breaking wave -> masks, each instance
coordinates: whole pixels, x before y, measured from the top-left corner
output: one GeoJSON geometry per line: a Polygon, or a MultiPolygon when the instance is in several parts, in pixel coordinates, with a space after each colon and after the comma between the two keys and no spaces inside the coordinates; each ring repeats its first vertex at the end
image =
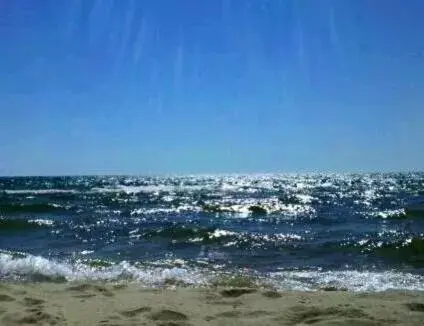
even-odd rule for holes
{"type": "Polygon", "coordinates": [[[94,263],[80,260],[73,262],[61,262],[52,260],[39,256],[28,255],[21,253],[8,253],[2,252],[0,256],[0,277],[4,279],[59,282],[78,281],[119,281],[136,282],[142,285],[152,287],[161,287],[176,284],[183,286],[192,286],[201,287],[219,284],[225,284],[229,278],[239,279],[244,278],[242,283],[256,284],[260,286],[271,286],[277,289],[282,290],[315,291],[329,286],[352,291],[424,290],[424,276],[393,271],[329,271],[325,272],[313,270],[297,271],[283,271],[261,275],[239,270],[231,272],[220,270],[212,267],[208,268],[188,266],[184,261],[179,261],[164,263],[160,266],[144,264],[134,264],[124,261],[113,263],[94,263]]]}

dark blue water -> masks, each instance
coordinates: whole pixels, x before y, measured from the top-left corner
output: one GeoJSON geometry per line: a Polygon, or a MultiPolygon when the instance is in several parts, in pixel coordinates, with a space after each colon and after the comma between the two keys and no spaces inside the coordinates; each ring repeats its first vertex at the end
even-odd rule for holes
{"type": "Polygon", "coordinates": [[[383,290],[388,288],[424,289],[424,216],[409,209],[413,204],[424,200],[424,174],[420,173],[401,174],[331,175],[320,174],[298,175],[171,176],[167,177],[41,177],[0,178],[0,274],[2,278],[23,279],[98,279],[115,280],[124,279],[157,286],[170,279],[176,279],[183,284],[204,285],[223,275],[247,275],[285,289],[311,289],[330,284],[356,290],[383,290]]]}

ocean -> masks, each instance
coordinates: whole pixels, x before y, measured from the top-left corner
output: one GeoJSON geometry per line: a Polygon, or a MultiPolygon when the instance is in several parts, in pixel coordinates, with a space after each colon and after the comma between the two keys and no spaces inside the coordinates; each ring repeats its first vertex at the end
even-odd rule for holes
{"type": "Polygon", "coordinates": [[[50,282],[87,281],[134,282],[150,287],[177,286],[207,286],[230,280],[268,285],[283,290],[316,290],[324,288],[346,289],[353,291],[381,291],[391,289],[424,290],[424,211],[411,210],[414,204],[424,201],[424,173],[378,173],[374,174],[290,174],[146,176],[0,177],[0,279],[15,282],[50,282]]]}

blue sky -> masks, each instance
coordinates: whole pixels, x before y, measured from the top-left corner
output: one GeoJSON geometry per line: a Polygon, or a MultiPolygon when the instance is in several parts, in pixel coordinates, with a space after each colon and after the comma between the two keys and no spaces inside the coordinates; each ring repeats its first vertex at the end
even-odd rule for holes
{"type": "Polygon", "coordinates": [[[18,0],[0,2],[0,175],[194,173],[250,172],[359,171],[422,170],[424,166],[424,36],[424,1],[313,0],[133,0],[102,0],[47,1],[18,0]]]}

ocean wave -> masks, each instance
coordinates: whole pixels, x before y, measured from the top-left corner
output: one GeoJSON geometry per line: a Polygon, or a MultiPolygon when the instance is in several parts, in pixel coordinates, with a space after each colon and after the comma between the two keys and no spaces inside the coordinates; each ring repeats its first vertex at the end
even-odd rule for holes
{"type": "Polygon", "coordinates": [[[399,290],[424,291],[424,276],[415,274],[392,271],[357,271],[353,270],[351,271],[283,271],[270,274],[269,284],[280,290],[290,290],[303,291],[318,290],[322,288],[331,287],[357,292],[378,292],[390,290],[399,290]]]}
{"type": "Polygon", "coordinates": [[[207,212],[224,213],[238,214],[243,217],[246,217],[250,215],[264,215],[278,213],[283,213],[287,215],[295,216],[303,214],[307,215],[315,213],[313,206],[299,204],[283,203],[277,198],[256,199],[252,198],[248,198],[246,199],[223,199],[219,201],[205,201],[202,206],[202,209],[207,212]]]}
{"type": "Polygon", "coordinates": [[[130,238],[152,238],[165,239],[174,243],[191,243],[214,244],[219,244],[225,247],[260,247],[266,245],[278,245],[298,242],[304,240],[304,236],[293,233],[274,233],[244,232],[240,232],[210,227],[189,227],[182,225],[175,225],[154,230],[140,231],[139,228],[129,231],[130,238]]]}
{"type": "Polygon", "coordinates": [[[155,194],[164,193],[190,192],[206,190],[210,190],[214,186],[209,184],[201,185],[178,185],[160,184],[158,185],[147,185],[139,186],[119,185],[115,186],[117,187],[93,188],[91,190],[92,192],[117,193],[124,193],[129,195],[133,194],[146,193],[151,193],[155,194]]]}
{"type": "Polygon", "coordinates": [[[419,202],[419,203],[406,207],[405,211],[405,215],[408,217],[415,218],[424,218],[424,201],[419,202]]]}
{"type": "Polygon", "coordinates": [[[54,223],[54,221],[50,219],[29,219],[28,221],[29,223],[33,223],[37,224],[41,226],[52,226],[54,223]]]}
{"type": "Polygon", "coordinates": [[[406,212],[404,208],[401,208],[397,209],[389,209],[381,211],[375,212],[370,213],[371,216],[379,217],[384,219],[399,218],[403,218],[407,217],[406,214],[406,212]]]}
{"type": "Polygon", "coordinates": [[[54,212],[65,208],[57,204],[52,204],[40,203],[38,204],[4,204],[0,205],[0,213],[6,214],[27,213],[45,213],[54,212]]]}
{"type": "Polygon", "coordinates": [[[0,231],[22,231],[40,228],[52,225],[53,221],[49,220],[33,219],[35,220],[17,219],[6,219],[2,218],[4,219],[0,219],[0,231]]]}
{"type": "Polygon", "coordinates": [[[142,233],[143,238],[153,238],[157,237],[167,239],[171,239],[175,241],[179,240],[192,238],[195,237],[208,238],[210,234],[214,232],[214,228],[210,227],[211,228],[202,227],[198,228],[194,227],[187,227],[183,225],[178,225],[174,226],[163,227],[159,229],[155,230],[147,230],[142,233]]]}
{"type": "Polygon", "coordinates": [[[294,270],[287,270],[263,274],[252,273],[248,270],[223,271],[212,267],[200,267],[190,266],[185,261],[177,260],[148,265],[138,264],[132,264],[126,261],[114,263],[102,263],[84,260],[79,260],[72,262],[61,262],[38,256],[29,255],[21,253],[17,254],[1,252],[0,257],[0,278],[27,281],[61,281],[65,282],[76,281],[128,281],[151,287],[162,287],[170,285],[203,287],[219,284],[227,284],[229,279],[235,279],[230,284],[239,284],[241,280],[251,286],[271,286],[279,290],[314,291],[328,287],[332,287],[357,292],[376,292],[390,290],[405,290],[424,291],[424,279],[422,275],[393,271],[362,271],[352,270],[330,271],[308,270],[302,271],[294,270]]]}
{"type": "Polygon", "coordinates": [[[128,213],[132,216],[135,216],[157,214],[182,213],[192,212],[197,213],[201,212],[225,214],[237,215],[239,217],[248,217],[254,215],[264,215],[280,213],[291,216],[306,215],[314,214],[315,210],[311,205],[297,204],[287,204],[279,202],[277,199],[263,199],[259,200],[252,198],[247,198],[245,199],[232,199],[210,200],[177,205],[169,207],[143,208],[137,208],[133,209],[128,213]]]}
{"type": "MultiPolygon", "coordinates": [[[[424,267],[424,237],[412,237],[399,242],[386,244],[379,242],[372,249],[374,253],[386,257],[386,258],[399,261],[415,267],[424,267]]],[[[372,244],[368,246],[369,248],[372,244]]]]}
{"type": "Polygon", "coordinates": [[[87,263],[86,261],[64,262],[57,261],[38,256],[21,254],[17,255],[10,253],[0,253],[0,277],[25,280],[50,280],[54,281],[58,280],[69,281],[113,281],[124,280],[135,281],[148,286],[162,286],[171,280],[179,281],[186,285],[194,285],[201,286],[207,284],[208,278],[205,274],[194,268],[166,267],[137,266],[124,261],[118,263],[100,264],[87,263]]]}
{"type": "Polygon", "coordinates": [[[131,180],[129,183],[124,180],[114,184],[108,184],[103,187],[95,187],[91,188],[91,192],[119,192],[131,195],[142,193],[150,193],[154,194],[165,193],[181,193],[218,192],[224,194],[254,194],[265,191],[270,192],[286,191],[300,194],[302,196],[308,194],[303,194],[302,192],[316,188],[316,180],[312,178],[304,178],[299,176],[293,179],[283,175],[240,175],[236,176],[226,175],[220,176],[198,177],[185,177],[159,178],[151,180],[144,178],[131,180]]]}
{"type": "Polygon", "coordinates": [[[226,248],[230,247],[247,248],[251,249],[254,248],[263,248],[270,245],[273,246],[279,246],[291,244],[299,242],[305,239],[301,235],[288,233],[286,234],[282,233],[276,234],[250,233],[240,233],[223,230],[215,230],[214,232],[208,233],[206,237],[197,237],[188,239],[188,242],[193,243],[203,243],[201,244],[219,243],[226,248]]]}
{"type": "Polygon", "coordinates": [[[174,207],[170,207],[164,208],[166,207],[150,208],[139,208],[131,210],[130,213],[131,216],[147,215],[162,214],[176,213],[193,212],[198,212],[201,210],[200,207],[195,206],[191,205],[181,205],[179,206],[174,207]]]}
{"type": "Polygon", "coordinates": [[[405,205],[405,207],[391,209],[379,210],[374,211],[372,210],[363,212],[364,215],[372,217],[377,217],[385,219],[405,219],[424,218],[424,204],[420,205],[405,205]]]}
{"type": "Polygon", "coordinates": [[[21,189],[17,190],[11,189],[8,189],[4,190],[6,194],[12,194],[10,195],[17,194],[32,194],[36,195],[53,194],[76,194],[80,193],[80,191],[73,189],[21,189]]]}
{"type": "Polygon", "coordinates": [[[391,235],[392,239],[385,239],[383,236],[387,233],[379,233],[380,238],[371,237],[362,239],[356,242],[343,244],[340,246],[345,250],[359,250],[364,253],[371,254],[396,262],[415,267],[424,267],[424,234],[418,236],[399,239],[405,236],[401,233],[392,231],[391,235]]]}

